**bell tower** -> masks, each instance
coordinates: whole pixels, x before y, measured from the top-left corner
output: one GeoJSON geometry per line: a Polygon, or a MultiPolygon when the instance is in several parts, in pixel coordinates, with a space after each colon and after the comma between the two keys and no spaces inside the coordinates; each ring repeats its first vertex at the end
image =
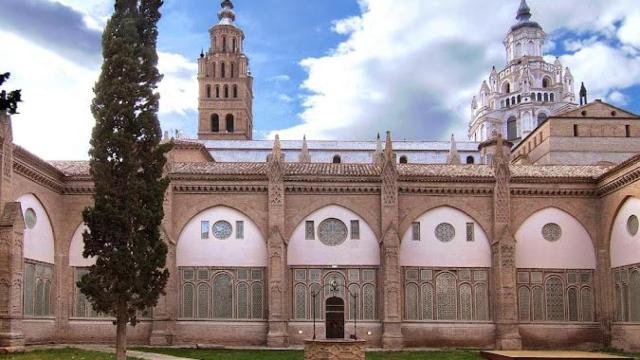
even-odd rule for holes
{"type": "Polygon", "coordinates": [[[210,28],[210,48],[206,53],[202,52],[198,61],[199,103],[198,139],[205,140],[251,140],[253,125],[252,121],[253,79],[249,70],[249,60],[243,52],[244,32],[235,25],[235,15],[233,3],[229,0],[223,0],[221,4],[221,9],[218,14],[219,22],[210,28]]]}

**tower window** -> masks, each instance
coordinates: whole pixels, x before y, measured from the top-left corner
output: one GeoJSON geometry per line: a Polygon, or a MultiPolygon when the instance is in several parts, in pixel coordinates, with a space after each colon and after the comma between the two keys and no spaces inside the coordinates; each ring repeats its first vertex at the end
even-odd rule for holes
{"type": "Polygon", "coordinates": [[[553,102],[555,101],[555,97],[554,93],[551,93],[550,96],[550,101],[553,102]]]}
{"type": "Polygon", "coordinates": [[[517,98],[517,102],[518,104],[521,103],[521,95],[518,95],[517,98]]]}
{"type": "Polygon", "coordinates": [[[216,63],[213,63],[212,66],[212,75],[215,79],[216,75],[216,63]]]}
{"type": "Polygon", "coordinates": [[[233,38],[232,41],[232,51],[235,52],[237,51],[237,42],[236,38],[233,38]]]}
{"type": "Polygon", "coordinates": [[[542,101],[542,95],[541,93],[537,93],[537,101],[540,102],[542,101]]]}
{"type": "Polygon", "coordinates": [[[226,117],[225,122],[226,120],[226,131],[229,133],[233,133],[235,129],[234,128],[234,116],[231,114],[227,114],[226,117]]]}
{"type": "Polygon", "coordinates": [[[211,98],[211,85],[206,85],[206,96],[207,98],[211,98]]]}
{"type": "Polygon", "coordinates": [[[475,160],[473,156],[467,156],[466,160],[466,164],[474,164],[475,162],[475,160]]]}
{"type": "Polygon", "coordinates": [[[229,96],[229,89],[228,85],[224,85],[224,98],[228,98],[229,96]]]}
{"type": "Polygon", "coordinates": [[[230,76],[231,78],[235,77],[235,68],[234,63],[231,63],[230,66],[230,76]]]}
{"type": "Polygon", "coordinates": [[[226,36],[223,36],[222,45],[222,51],[225,52],[227,51],[227,41],[226,36]]]}
{"type": "Polygon", "coordinates": [[[546,89],[547,88],[550,86],[550,82],[549,78],[545,77],[542,82],[542,87],[546,89]]]}
{"type": "Polygon", "coordinates": [[[216,85],[215,90],[215,97],[218,98],[220,97],[220,89],[219,85],[216,85]]]}
{"type": "Polygon", "coordinates": [[[548,102],[549,101],[549,97],[548,93],[545,93],[544,96],[544,102],[548,102]]]}
{"type": "Polygon", "coordinates": [[[540,112],[537,117],[537,125],[539,126],[547,119],[547,115],[543,112],[540,112]]]}
{"type": "Polygon", "coordinates": [[[341,162],[341,157],[338,155],[334,155],[333,158],[332,162],[335,164],[340,164],[341,162]]]}
{"type": "Polygon", "coordinates": [[[407,164],[408,162],[407,156],[403,156],[405,155],[401,156],[399,160],[400,164],[407,164]]]}
{"type": "Polygon", "coordinates": [[[574,137],[578,137],[578,126],[579,125],[575,124],[573,126],[573,135],[574,137]]]}
{"type": "Polygon", "coordinates": [[[211,117],[211,131],[214,132],[219,132],[219,127],[220,129],[219,122],[219,117],[217,114],[213,114],[211,117]]]}
{"type": "Polygon", "coordinates": [[[508,94],[508,93],[512,92],[511,91],[510,83],[509,82],[505,82],[505,84],[503,86],[503,92],[508,94]]]}
{"type": "Polygon", "coordinates": [[[238,96],[238,89],[237,85],[233,85],[233,98],[237,98],[238,96]]]}
{"type": "Polygon", "coordinates": [[[221,62],[221,77],[224,78],[226,77],[226,69],[224,61],[222,64],[221,62]]]}
{"type": "Polygon", "coordinates": [[[517,120],[515,116],[512,116],[508,119],[507,124],[507,139],[509,140],[513,140],[517,138],[517,120]]]}
{"type": "Polygon", "coordinates": [[[627,137],[631,137],[630,125],[625,125],[625,136],[627,137]]]}

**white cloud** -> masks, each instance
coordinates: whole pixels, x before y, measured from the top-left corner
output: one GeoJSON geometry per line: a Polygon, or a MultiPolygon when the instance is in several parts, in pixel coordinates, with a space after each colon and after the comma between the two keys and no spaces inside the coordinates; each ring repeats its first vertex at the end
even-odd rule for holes
{"type": "Polygon", "coordinates": [[[609,101],[614,104],[620,106],[624,106],[628,104],[629,99],[626,95],[616,90],[612,92],[611,92],[608,97],[608,101],[609,101]]]}
{"type": "Polygon", "coordinates": [[[278,98],[281,102],[288,103],[290,103],[294,101],[295,100],[291,97],[285,94],[280,94],[279,93],[278,98]]]}
{"type": "Polygon", "coordinates": [[[281,74],[281,75],[274,76],[270,78],[271,81],[276,82],[287,82],[291,80],[290,76],[289,76],[285,74],[281,74]]]}
{"type": "Polygon", "coordinates": [[[198,98],[197,64],[179,54],[159,52],[159,63],[158,65],[159,71],[165,76],[159,86],[159,91],[161,95],[160,106],[160,115],[172,113],[177,113],[183,115],[189,110],[197,110],[198,98]]]}
{"type": "MultiPolygon", "coordinates": [[[[304,59],[300,64],[309,74],[301,86],[308,94],[303,99],[302,123],[296,126],[270,132],[270,138],[278,133],[284,138],[301,138],[303,134],[319,139],[337,139],[373,138],[376,133],[392,129],[396,138],[444,139],[454,131],[458,139],[465,139],[471,98],[494,65],[501,69],[505,64],[502,42],[509,27],[515,23],[516,2],[501,0],[486,0],[478,7],[466,0],[453,0],[438,2],[418,0],[361,0],[362,15],[333,22],[332,30],[349,37],[322,57],[304,59]]],[[[619,36],[624,43],[633,44],[639,38],[635,34],[639,21],[629,20],[637,7],[637,0],[608,0],[590,1],[587,7],[582,0],[566,0],[557,2],[529,0],[535,20],[549,33],[557,31],[570,35],[569,47],[571,52],[561,59],[570,66],[577,81],[585,80],[594,94],[608,94],[614,89],[622,89],[640,82],[636,74],[640,61],[629,49],[613,48],[597,40],[607,41],[619,36]],[[625,24],[618,33],[615,24],[621,21],[625,24]]]]}

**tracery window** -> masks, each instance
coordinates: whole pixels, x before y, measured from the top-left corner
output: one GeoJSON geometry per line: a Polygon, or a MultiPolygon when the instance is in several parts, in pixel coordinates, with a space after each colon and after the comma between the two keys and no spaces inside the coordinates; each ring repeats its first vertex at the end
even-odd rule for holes
{"type": "Polygon", "coordinates": [[[489,321],[488,268],[404,268],[404,302],[405,306],[404,313],[404,319],[414,321],[432,321],[436,320],[459,321],[489,321]]]}
{"type": "Polygon", "coordinates": [[[263,268],[227,268],[223,269],[210,267],[186,267],[179,269],[182,281],[181,290],[181,317],[187,319],[264,319],[264,289],[263,268]]]}
{"type": "Polygon", "coordinates": [[[515,116],[511,116],[507,121],[507,140],[513,140],[517,138],[517,120],[515,116]]]}
{"type": "Polygon", "coordinates": [[[553,270],[531,269],[518,269],[517,277],[518,289],[517,293],[518,299],[518,314],[521,322],[541,322],[545,321],[564,322],[594,322],[593,270],[553,270]]]}
{"type": "Polygon", "coordinates": [[[292,270],[292,317],[296,320],[311,320],[315,314],[316,319],[324,319],[324,305],[327,298],[337,296],[344,300],[347,319],[354,320],[356,312],[359,320],[377,320],[376,277],[377,269],[371,268],[329,269],[311,268],[296,268],[292,270]],[[333,281],[339,287],[335,293],[330,290],[330,285],[333,281]],[[318,294],[315,298],[315,305],[313,294],[318,294]],[[354,298],[351,294],[357,295],[354,298]],[[350,293],[345,289],[349,289],[350,293]]]}
{"type": "Polygon", "coordinates": [[[635,264],[614,269],[613,272],[615,292],[615,303],[616,321],[621,322],[632,322],[636,323],[640,322],[640,264],[635,264]]]}
{"type": "Polygon", "coordinates": [[[49,316],[53,315],[53,310],[51,304],[51,292],[53,277],[53,265],[29,260],[25,260],[24,281],[23,295],[24,299],[24,315],[29,316],[49,316]]]}

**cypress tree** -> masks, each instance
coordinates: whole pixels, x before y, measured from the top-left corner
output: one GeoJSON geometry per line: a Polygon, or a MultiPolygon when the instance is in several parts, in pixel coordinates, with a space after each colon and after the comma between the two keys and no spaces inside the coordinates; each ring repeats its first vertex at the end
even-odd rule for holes
{"type": "Polygon", "coordinates": [[[127,323],[136,326],[138,313],[155,306],[167,283],[169,272],[165,268],[167,246],[161,237],[160,227],[163,216],[163,200],[169,181],[162,176],[166,160],[165,155],[170,149],[170,144],[161,144],[161,131],[157,115],[159,100],[157,85],[162,78],[157,68],[158,58],[156,50],[157,28],[162,0],[115,0],[115,10],[104,31],[102,41],[104,61],[99,79],[94,88],[95,97],[90,108],[96,121],[92,135],[90,151],[90,173],[95,183],[94,205],[84,210],[83,218],[88,228],[84,235],[84,257],[95,257],[96,262],[77,284],[98,312],[114,316],[117,329],[116,347],[118,360],[125,360],[127,323]]]}

